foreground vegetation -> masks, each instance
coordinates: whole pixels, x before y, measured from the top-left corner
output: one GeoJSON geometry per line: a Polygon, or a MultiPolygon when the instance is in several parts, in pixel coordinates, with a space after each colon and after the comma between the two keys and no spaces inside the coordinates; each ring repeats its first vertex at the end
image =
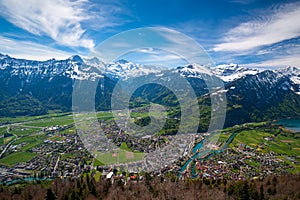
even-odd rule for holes
{"type": "Polygon", "coordinates": [[[114,184],[108,179],[100,178],[97,180],[91,176],[86,174],[77,179],[67,179],[65,180],[57,179],[53,181],[38,181],[31,183],[19,183],[14,185],[4,186],[0,186],[0,199],[68,199],[72,200],[79,199],[237,199],[250,200],[279,199],[300,199],[300,187],[299,183],[300,179],[300,175],[291,175],[276,177],[268,177],[262,180],[246,181],[228,181],[225,179],[212,180],[208,179],[200,179],[194,180],[190,179],[182,180],[178,180],[175,176],[163,177],[151,176],[147,173],[138,181],[128,181],[126,185],[120,181],[114,181],[114,184]]]}

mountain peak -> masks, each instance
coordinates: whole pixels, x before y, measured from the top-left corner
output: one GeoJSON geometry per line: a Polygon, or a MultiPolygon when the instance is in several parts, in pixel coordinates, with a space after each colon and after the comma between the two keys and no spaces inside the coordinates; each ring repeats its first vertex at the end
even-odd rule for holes
{"type": "Polygon", "coordinates": [[[189,77],[200,77],[204,74],[211,74],[211,71],[206,67],[202,65],[194,64],[187,64],[189,65],[182,66],[178,66],[176,69],[176,71],[180,73],[182,76],[189,77]]]}
{"type": "Polygon", "coordinates": [[[121,59],[119,60],[115,63],[122,64],[126,64],[130,62],[124,59],[121,59]]]}
{"type": "Polygon", "coordinates": [[[83,59],[78,55],[74,55],[70,57],[69,60],[74,61],[80,63],[84,62],[83,61],[83,59]]]}
{"type": "Polygon", "coordinates": [[[226,82],[230,82],[243,77],[247,75],[254,75],[260,72],[259,71],[258,69],[251,68],[247,68],[241,67],[237,64],[231,63],[229,64],[225,64],[217,65],[214,70],[214,74],[226,82]]]}
{"type": "Polygon", "coordinates": [[[277,71],[283,74],[287,74],[292,75],[298,74],[296,75],[300,74],[300,69],[296,67],[292,66],[290,66],[280,69],[277,70],[277,71]]]}
{"type": "Polygon", "coordinates": [[[216,68],[221,69],[226,69],[235,70],[239,68],[240,68],[238,64],[234,63],[229,63],[231,64],[221,64],[216,66],[216,68]]]}
{"type": "Polygon", "coordinates": [[[7,55],[3,55],[5,54],[0,53],[0,59],[11,58],[7,55]]]}
{"type": "Polygon", "coordinates": [[[105,64],[105,63],[98,58],[96,57],[92,57],[90,58],[85,58],[83,59],[85,64],[90,65],[88,66],[92,66],[97,68],[101,67],[99,68],[104,68],[105,64]]]}

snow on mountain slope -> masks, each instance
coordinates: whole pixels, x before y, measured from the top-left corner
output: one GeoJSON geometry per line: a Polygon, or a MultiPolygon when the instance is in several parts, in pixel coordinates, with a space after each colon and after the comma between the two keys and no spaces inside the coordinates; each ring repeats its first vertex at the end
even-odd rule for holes
{"type": "Polygon", "coordinates": [[[180,73],[181,76],[192,78],[190,77],[197,78],[201,78],[203,74],[212,75],[211,71],[206,67],[201,65],[195,64],[191,64],[184,66],[180,66],[175,69],[175,72],[180,73]]]}
{"type": "Polygon", "coordinates": [[[290,81],[291,79],[291,83],[289,87],[289,88],[297,94],[300,95],[300,69],[298,68],[289,66],[289,67],[284,68],[276,70],[273,71],[281,76],[286,77],[288,77],[290,81]]]}
{"type": "Polygon", "coordinates": [[[149,65],[145,65],[137,64],[127,61],[123,59],[112,63],[106,64],[97,58],[82,58],[77,55],[75,55],[65,60],[57,60],[53,59],[45,61],[35,61],[31,60],[19,59],[12,58],[6,55],[0,54],[0,70],[7,70],[12,75],[22,77],[26,76],[28,80],[34,76],[45,77],[53,77],[58,75],[65,76],[69,77],[73,79],[84,80],[94,80],[99,77],[103,77],[103,73],[109,77],[117,79],[123,79],[125,80],[131,77],[135,77],[145,75],[152,73],[157,73],[165,70],[165,68],[149,65]]]}
{"type": "MultiPolygon", "coordinates": [[[[210,73],[216,76],[225,82],[226,86],[228,84],[230,85],[229,90],[235,90],[236,88],[235,84],[237,80],[243,79],[242,82],[248,80],[252,80],[253,84],[247,85],[245,89],[248,90],[259,85],[266,87],[266,90],[271,89],[274,85],[279,84],[278,88],[286,91],[289,90],[293,91],[295,93],[300,95],[300,70],[294,67],[289,67],[277,70],[260,70],[253,68],[249,68],[241,67],[236,64],[226,64],[220,65],[210,69],[210,73]],[[254,79],[245,79],[247,75],[254,79]],[[279,80],[283,82],[278,83],[279,80]]],[[[203,78],[203,74],[209,74],[206,67],[193,64],[194,65],[189,65],[177,67],[175,71],[186,77],[199,78],[203,78]]],[[[258,90],[261,88],[255,88],[258,90]]]]}
{"type": "MultiPolygon", "coordinates": [[[[0,67],[1,77],[8,79],[13,76],[21,78],[26,82],[30,82],[35,78],[48,78],[50,80],[56,76],[64,76],[80,80],[95,80],[98,78],[103,77],[104,74],[109,77],[115,79],[121,79],[125,80],[129,78],[146,75],[153,73],[157,74],[157,76],[164,74],[164,71],[170,71],[174,73],[178,73],[182,76],[190,78],[203,78],[203,74],[210,75],[214,75],[218,77],[226,83],[230,83],[250,75],[257,75],[263,72],[257,69],[241,67],[236,64],[229,64],[219,65],[213,68],[209,69],[207,67],[195,64],[191,64],[184,66],[180,66],[174,69],[168,69],[156,66],[144,65],[134,63],[123,59],[112,63],[106,64],[97,58],[82,58],[77,55],[71,57],[65,60],[57,60],[53,59],[45,61],[38,61],[12,58],[7,55],[0,54],[0,67]]],[[[278,75],[278,77],[287,77],[290,81],[283,84],[282,88],[293,90],[295,93],[300,94],[300,69],[293,67],[289,67],[272,71],[278,75]]],[[[273,80],[268,80],[268,77],[262,76],[259,82],[270,81],[275,81],[273,80]]]]}
{"type": "Polygon", "coordinates": [[[93,57],[91,58],[83,58],[84,63],[90,67],[94,67],[99,69],[100,71],[100,69],[104,70],[105,66],[105,63],[97,58],[98,57],[93,57]]]}
{"type": "Polygon", "coordinates": [[[259,73],[260,71],[257,69],[253,69],[241,67],[236,64],[222,64],[224,65],[219,65],[217,66],[212,70],[214,74],[220,78],[225,82],[230,82],[238,79],[243,77],[247,75],[254,75],[259,73]]]}
{"type": "Polygon", "coordinates": [[[236,64],[229,64],[219,65],[215,67],[210,69],[205,66],[203,66],[195,64],[191,64],[189,65],[176,67],[176,71],[179,73],[183,76],[186,77],[201,78],[202,74],[214,75],[218,77],[224,81],[225,82],[231,82],[247,75],[254,75],[260,72],[258,71],[260,70],[240,67],[236,64]]]}
{"type": "Polygon", "coordinates": [[[104,71],[105,74],[113,78],[122,79],[126,80],[127,79],[132,77],[136,77],[150,74],[151,73],[156,73],[160,72],[165,69],[160,67],[150,65],[146,65],[136,64],[123,59],[119,60],[114,63],[107,64],[104,71]]]}
{"type": "Polygon", "coordinates": [[[294,84],[300,85],[300,69],[298,68],[289,66],[289,67],[284,68],[276,70],[274,71],[282,75],[287,76],[292,80],[294,84]]]}
{"type": "Polygon", "coordinates": [[[89,65],[85,64],[84,60],[79,56],[75,55],[65,60],[58,60],[52,59],[45,61],[35,61],[31,60],[19,59],[12,58],[8,56],[0,55],[0,70],[6,71],[12,76],[17,76],[21,78],[25,78],[28,83],[34,78],[50,78],[50,80],[55,76],[65,76],[69,77],[73,79],[78,79],[82,80],[89,79],[93,80],[98,77],[102,76],[99,70],[91,69],[89,65]]]}

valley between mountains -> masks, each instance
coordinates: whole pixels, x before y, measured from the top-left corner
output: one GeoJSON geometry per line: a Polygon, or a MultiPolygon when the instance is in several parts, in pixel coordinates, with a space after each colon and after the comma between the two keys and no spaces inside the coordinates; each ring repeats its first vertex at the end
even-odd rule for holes
{"type": "MultiPolygon", "coordinates": [[[[64,179],[90,177],[97,182],[108,178],[108,174],[123,181],[142,181],[149,175],[161,175],[172,179],[223,180],[262,180],[273,175],[282,176],[289,174],[299,174],[300,150],[299,133],[275,122],[281,119],[300,118],[300,70],[295,67],[290,67],[273,70],[265,70],[240,66],[236,64],[221,65],[210,68],[210,74],[203,73],[207,67],[194,64],[172,68],[162,68],[137,64],[124,60],[120,60],[113,63],[104,63],[97,58],[86,59],[79,56],[73,56],[65,60],[35,61],[15,58],[0,54],[0,111],[1,151],[0,162],[1,168],[0,180],[8,184],[18,184],[22,181],[42,180],[47,184],[57,177],[64,179]],[[161,113],[167,117],[164,126],[155,134],[150,136],[136,137],[137,132],[118,125],[111,111],[111,100],[115,85],[121,82],[121,94],[126,94],[126,87],[133,79],[150,80],[167,79],[173,76],[179,76],[186,79],[195,92],[200,114],[196,131],[185,135],[176,134],[180,128],[182,110],[179,99],[170,89],[158,84],[146,84],[140,87],[133,93],[128,106],[132,122],[143,129],[152,122],[158,126],[161,113]],[[75,82],[96,84],[95,99],[96,121],[92,121],[92,109],[78,115],[90,123],[83,126],[76,125],[72,113],[72,94],[75,82]],[[226,98],[219,100],[226,105],[224,127],[216,134],[208,132],[212,109],[211,95],[223,94],[226,98]],[[179,154],[152,154],[158,149],[167,147],[176,137],[178,138],[176,145],[183,147],[179,154]],[[108,142],[91,151],[89,145],[102,140],[96,135],[100,132],[95,123],[99,123],[108,142]],[[206,80],[212,80],[223,87],[209,90],[206,80]],[[150,171],[138,172],[144,165],[145,160],[149,163],[145,166],[153,166],[150,171]],[[150,111],[152,104],[164,106],[159,110],[150,111]],[[93,132],[86,142],[82,136],[87,132],[93,132]],[[118,149],[110,149],[108,143],[114,144],[118,149]],[[205,141],[216,141],[209,144],[205,141]],[[157,165],[158,159],[163,161],[157,165]]],[[[188,108],[193,109],[195,105],[191,104],[188,108]]],[[[120,95],[120,105],[122,105],[122,95],[120,95]]]]}

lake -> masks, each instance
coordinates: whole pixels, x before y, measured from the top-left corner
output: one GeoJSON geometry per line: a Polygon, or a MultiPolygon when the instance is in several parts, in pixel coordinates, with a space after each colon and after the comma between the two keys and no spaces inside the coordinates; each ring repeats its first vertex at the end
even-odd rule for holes
{"type": "Polygon", "coordinates": [[[285,120],[281,120],[277,122],[275,123],[278,124],[279,124],[290,130],[298,132],[300,132],[300,119],[283,119],[285,120]]]}

